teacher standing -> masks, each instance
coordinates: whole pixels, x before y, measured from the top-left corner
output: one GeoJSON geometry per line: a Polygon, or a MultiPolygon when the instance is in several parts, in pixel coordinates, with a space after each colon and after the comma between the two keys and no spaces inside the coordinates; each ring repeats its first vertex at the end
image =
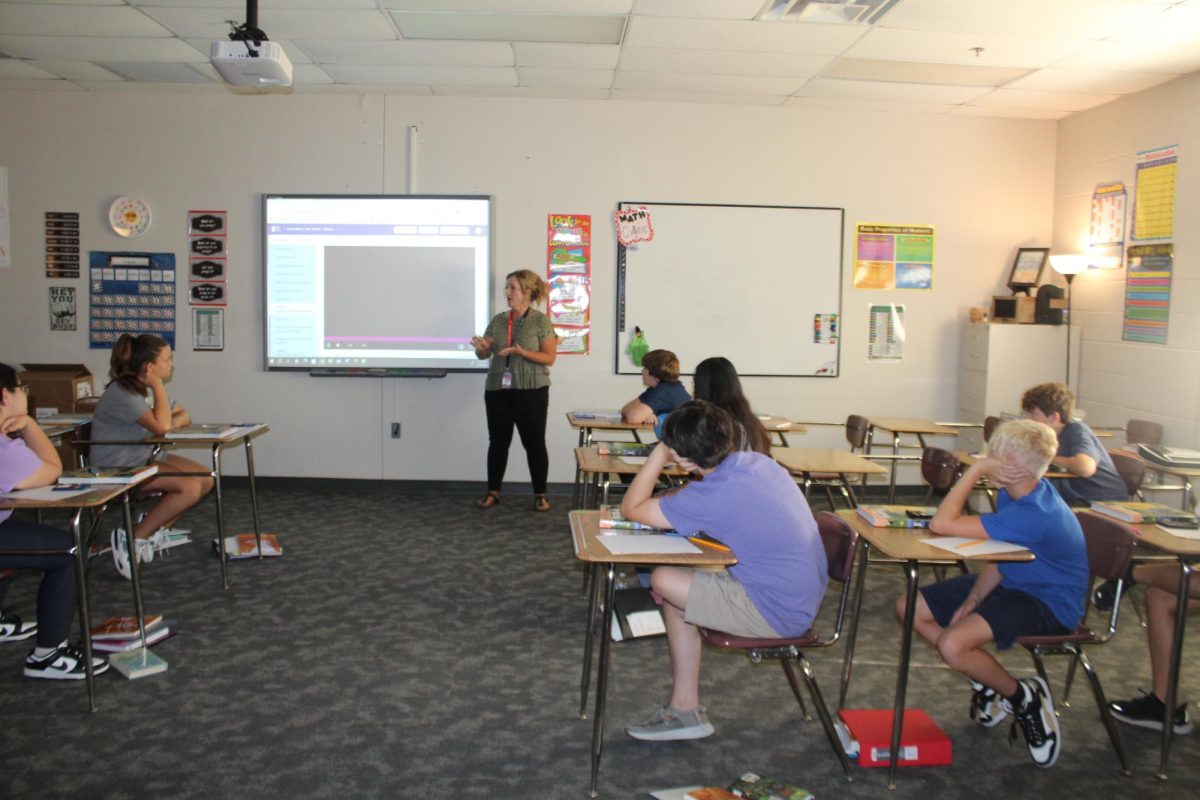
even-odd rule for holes
{"type": "Polygon", "coordinates": [[[551,509],[547,497],[548,455],[545,440],[551,368],[556,359],[557,338],[548,317],[533,306],[546,298],[548,288],[540,276],[529,270],[518,270],[507,275],[504,290],[509,310],[496,315],[489,324],[483,336],[471,337],[477,358],[491,358],[485,389],[485,404],[489,435],[487,462],[488,493],[475,504],[483,510],[498,505],[514,427],[518,432],[525,450],[534,494],[534,509],[543,512],[551,509]]]}

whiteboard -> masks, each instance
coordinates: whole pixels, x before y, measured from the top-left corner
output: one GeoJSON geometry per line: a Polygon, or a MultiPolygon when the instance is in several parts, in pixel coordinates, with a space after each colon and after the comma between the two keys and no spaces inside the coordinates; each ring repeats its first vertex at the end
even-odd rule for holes
{"type": "Polygon", "coordinates": [[[619,208],[648,208],[654,239],[617,248],[616,374],[641,374],[626,351],[636,325],[642,329],[650,347],[668,349],[678,355],[683,373],[691,373],[704,358],[724,355],[744,376],[836,377],[839,369],[844,208],[683,204],[622,201],[619,208]]]}

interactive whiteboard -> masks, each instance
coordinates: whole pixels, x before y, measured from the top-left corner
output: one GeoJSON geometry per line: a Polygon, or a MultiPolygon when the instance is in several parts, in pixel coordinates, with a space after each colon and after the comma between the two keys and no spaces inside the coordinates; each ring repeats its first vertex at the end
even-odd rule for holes
{"type": "Polygon", "coordinates": [[[622,201],[620,209],[647,208],[654,239],[618,247],[615,370],[617,374],[640,374],[626,350],[636,325],[642,329],[651,348],[669,349],[679,357],[683,373],[692,373],[699,361],[712,356],[726,356],[743,376],[836,377],[839,369],[844,208],[712,205],[622,201]]]}

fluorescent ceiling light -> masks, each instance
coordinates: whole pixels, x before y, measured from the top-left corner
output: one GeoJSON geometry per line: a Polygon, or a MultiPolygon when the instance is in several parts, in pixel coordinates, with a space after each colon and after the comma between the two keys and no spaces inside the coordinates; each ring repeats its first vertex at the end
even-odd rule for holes
{"type": "Polygon", "coordinates": [[[557,14],[425,13],[391,11],[391,15],[404,38],[409,39],[466,40],[532,42],[551,42],[585,44],[620,44],[626,24],[626,16],[600,16],[557,14]]]}

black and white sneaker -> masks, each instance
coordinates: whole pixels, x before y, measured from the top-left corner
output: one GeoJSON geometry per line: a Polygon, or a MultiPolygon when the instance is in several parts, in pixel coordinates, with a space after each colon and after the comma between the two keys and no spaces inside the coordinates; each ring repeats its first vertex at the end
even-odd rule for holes
{"type": "MultiPolygon", "coordinates": [[[[1128,700],[1110,702],[1109,707],[1114,718],[1124,723],[1157,731],[1162,731],[1165,705],[1153,692],[1147,692],[1143,696],[1128,700]]],[[[1189,734],[1194,730],[1187,711],[1187,703],[1176,706],[1172,719],[1172,726],[1174,734],[1189,734]]]]}
{"type": "MultiPolygon", "coordinates": [[[[24,675],[33,678],[66,680],[82,680],[86,678],[84,654],[82,648],[64,644],[43,659],[37,659],[32,652],[25,660],[24,675]]],[[[98,675],[108,670],[109,664],[105,658],[92,656],[93,674],[98,675]]]]}
{"type": "Polygon", "coordinates": [[[1049,767],[1055,763],[1061,748],[1061,733],[1048,687],[1041,677],[1032,677],[1017,681],[1025,697],[1019,707],[1014,709],[1005,699],[1005,704],[1015,717],[1009,741],[1015,740],[1017,727],[1021,729],[1033,761],[1040,767],[1049,767]]]}
{"type": "Polygon", "coordinates": [[[37,633],[37,622],[26,623],[18,616],[0,611],[0,642],[8,642],[26,640],[37,633]]]}
{"type": "Polygon", "coordinates": [[[994,690],[975,681],[971,681],[971,686],[973,690],[969,714],[971,720],[986,728],[993,728],[1009,715],[1003,698],[994,690]]]}

